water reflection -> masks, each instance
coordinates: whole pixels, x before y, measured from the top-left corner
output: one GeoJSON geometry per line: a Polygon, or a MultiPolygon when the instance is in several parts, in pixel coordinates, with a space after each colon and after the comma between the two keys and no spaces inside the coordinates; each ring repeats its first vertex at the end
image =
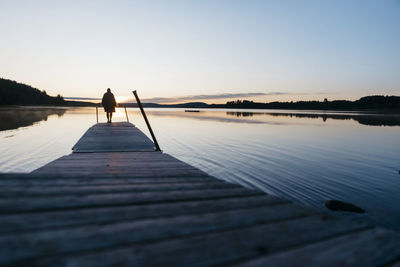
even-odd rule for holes
{"type": "Polygon", "coordinates": [[[16,129],[23,127],[29,126],[41,121],[47,121],[48,117],[54,114],[61,118],[65,113],[66,109],[62,108],[34,107],[30,108],[24,107],[19,108],[0,108],[0,119],[1,123],[0,126],[0,131],[16,129]]]}
{"type": "MultiPolygon", "coordinates": [[[[320,113],[312,111],[308,112],[300,111],[283,111],[277,110],[277,112],[247,111],[238,111],[214,110],[210,109],[202,110],[197,113],[187,113],[182,110],[172,109],[147,109],[146,112],[152,116],[161,117],[167,117],[184,118],[192,120],[196,120],[220,122],[225,122],[247,124],[287,125],[311,124],[323,126],[328,120],[337,121],[341,120],[342,121],[355,122],[362,125],[375,126],[400,126],[400,114],[373,114],[349,112],[335,112],[330,113],[322,112],[320,113]]],[[[139,113],[134,111],[132,112],[140,114],[139,113]]]]}
{"type": "Polygon", "coordinates": [[[325,123],[328,119],[341,120],[354,120],[360,124],[374,126],[400,126],[400,115],[394,114],[332,114],[326,114],[296,113],[281,113],[259,112],[226,112],[227,116],[246,117],[252,117],[258,115],[263,115],[277,117],[303,118],[318,119],[322,119],[325,123]]]}
{"type": "Polygon", "coordinates": [[[262,113],[248,112],[228,112],[225,114],[238,117],[251,117],[255,114],[259,114],[262,115],[266,113],[262,113]]]}
{"type": "MultiPolygon", "coordinates": [[[[326,210],[324,203],[330,199],[336,199],[352,203],[366,210],[366,216],[372,217],[378,224],[400,230],[400,205],[392,205],[400,202],[399,164],[400,152],[399,145],[399,127],[367,127],[362,125],[376,125],[399,126],[398,116],[390,115],[376,115],[352,112],[323,112],[275,110],[247,110],[203,109],[198,112],[185,112],[181,109],[163,109],[147,108],[146,112],[162,149],[167,153],[172,155],[219,178],[254,188],[320,209],[326,210]]],[[[15,110],[14,114],[19,114],[19,123],[25,116],[32,117],[39,112],[38,120],[47,119],[34,127],[26,127],[22,130],[10,131],[0,131],[0,172],[18,171],[29,172],[59,157],[70,153],[73,146],[86,130],[96,122],[96,108],[70,108],[65,111],[42,108],[23,112],[15,110]]],[[[146,125],[138,109],[128,108],[129,120],[149,136],[146,125]]],[[[127,121],[124,109],[117,109],[114,115],[115,121],[127,121]]],[[[104,110],[99,108],[99,122],[105,122],[104,110]]],[[[5,109],[0,109],[2,126],[5,117],[14,117],[4,114],[5,109]]]]}

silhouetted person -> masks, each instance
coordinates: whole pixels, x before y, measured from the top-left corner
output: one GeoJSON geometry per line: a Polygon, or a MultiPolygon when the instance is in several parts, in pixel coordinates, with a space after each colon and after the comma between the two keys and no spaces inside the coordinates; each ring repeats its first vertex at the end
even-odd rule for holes
{"type": "Polygon", "coordinates": [[[115,108],[117,105],[114,95],[111,92],[110,88],[108,88],[106,93],[103,95],[102,102],[102,106],[103,106],[106,113],[108,123],[111,123],[112,117],[112,113],[115,112],[115,108]]]}

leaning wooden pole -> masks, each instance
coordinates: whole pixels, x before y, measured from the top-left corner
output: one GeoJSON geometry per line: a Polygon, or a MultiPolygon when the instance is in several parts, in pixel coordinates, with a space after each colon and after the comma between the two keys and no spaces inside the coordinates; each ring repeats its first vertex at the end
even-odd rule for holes
{"type": "Polygon", "coordinates": [[[140,100],[137,94],[137,91],[135,90],[133,91],[132,91],[136,99],[138,105],[146,123],[153,140],[154,143],[156,147],[156,151],[161,151],[160,147],[159,146],[155,136],[153,132],[149,122],[143,108],[140,100]]]}
{"type": "Polygon", "coordinates": [[[126,116],[127,122],[129,122],[129,120],[127,110],[125,105],[124,108],[126,116]]]}

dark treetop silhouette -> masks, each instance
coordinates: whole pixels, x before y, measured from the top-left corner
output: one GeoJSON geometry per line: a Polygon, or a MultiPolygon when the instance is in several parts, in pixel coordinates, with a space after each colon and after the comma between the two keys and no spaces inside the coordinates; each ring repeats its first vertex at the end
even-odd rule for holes
{"type": "MultiPolygon", "coordinates": [[[[400,110],[400,96],[392,96],[374,95],[372,96],[367,96],[354,101],[344,100],[337,100],[329,101],[325,98],[323,102],[317,101],[277,102],[262,103],[245,100],[229,101],[224,105],[219,105],[224,108],[257,109],[283,109],[306,110],[369,110],[374,111],[378,110],[398,113],[400,110]]],[[[212,108],[219,107],[218,105],[211,105],[208,107],[212,108]]]]}
{"type": "Polygon", "coordinates": [[[108,88],[106,93],[103,95],[102,102],[102,106],[103,106],[106,113],[108,123],[111,123],[112,117],[112,113],[115,112],[115,108],[117,105],[114,95],[111,92],[110,88],[108,88]]]}
{"type": "Polygon", "coordinates": [[[27,85],[10,80],[0,78],[0,105],[66,105],[66,103],[61,95],[54,97],[48,95],[45,90],[41,91],[28,85],[27,85]]]}

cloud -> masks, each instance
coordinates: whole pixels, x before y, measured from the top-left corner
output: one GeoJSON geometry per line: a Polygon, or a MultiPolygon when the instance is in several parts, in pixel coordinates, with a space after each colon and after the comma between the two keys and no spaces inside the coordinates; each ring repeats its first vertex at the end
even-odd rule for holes
{"type": "Polygon", "coordinates": [[[224,93],[220,94],[198,95],[185,96],[167,97],[157,97],[144,99],[142,100],[146,102],[159,103],[173,103],[191,101],[201,101],[213,99],[227,99],[256,97],[260,96],[287,95],[291,93],[283,92],[271,92],[265,93],[255,92],[253,93],[224,93]]]}
{"type": "Polygon", "coordinates": [[[64,97],[65,100],[101,100],[101,98],[97,98],[81,97],[64,97]]]}

